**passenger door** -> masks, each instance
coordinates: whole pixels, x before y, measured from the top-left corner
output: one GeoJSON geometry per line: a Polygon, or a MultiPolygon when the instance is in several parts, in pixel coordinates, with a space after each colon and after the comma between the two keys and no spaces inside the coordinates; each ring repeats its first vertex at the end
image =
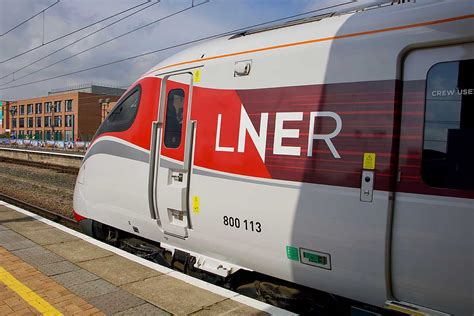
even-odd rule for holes
{"type": "Polygon", "coordinates": [[[396,299],[418,305],[431,307],[441,311],[463,315],[473,315],[472,296],[474,292],[474,232],[473,227],[474,217],[474,43],[412,51],[405,60],[399,163],[399,178],[395,200],[392,247],[392,274],[393,292],[396,299]]]}
{"type": "Polygon", "coordinates": [[[188,235],[188,230],[191,226],[189,215],[189,195],[190,173],[194,125],[189,119],[192,100],[192,83],[193,77],[191,73],[183,73],[164,77],[162,82],[158,121],[154,125],[153,130],[155,137],[153,146],[155,153],[153,159],[153,197],[152,206],[154,210],[152,215],[166,234],[185,239],[188,235]]]}

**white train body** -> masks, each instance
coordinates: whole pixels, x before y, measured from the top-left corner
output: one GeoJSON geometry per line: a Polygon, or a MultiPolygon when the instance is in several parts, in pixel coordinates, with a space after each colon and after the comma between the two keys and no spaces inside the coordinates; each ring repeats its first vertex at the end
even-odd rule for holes
{"type": "Polygon", "coordinates": [[[463,315],[473,315],[474,271],[474,199],[473,169],[467,161],[473,158],[474,92],[474,1],[430,1],[426,0],[324,18],[316,21],[237,36],[220,38],[183,51],[162,62],[134,83],[100,129],[83,162],[75,188],[74,209],[80,219],[93,220],[159,243],[165,248],[185,250],[198,258],[196,266],[222,276],[230,275],[241,267],[373,305],[382,306],[389,300],[409,303],[442,312],[463,315]]]}

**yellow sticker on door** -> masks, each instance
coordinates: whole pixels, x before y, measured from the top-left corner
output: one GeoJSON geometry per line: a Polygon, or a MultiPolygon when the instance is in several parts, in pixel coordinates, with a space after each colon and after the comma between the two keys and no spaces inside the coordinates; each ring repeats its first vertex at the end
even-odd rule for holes
{"type": "Polygon", "coordinates": [[[364,153],[363,169],[372,170],[376,169],[375,168],[375,164],[376,154],[374,153],[364,153]]]}
{"type": "Polygon", "coordinates": [[[193,210],[194,214],[199,214],[200,208],[200,201],[199,196],[193,196],[193,210]]]}
{"type": "Polygon", "coordinates": [[[201,76],[201,71],[202,70],[198,69],[194,71],[194,83],[198,83],[202,80],[200,80],[201,76]]]}

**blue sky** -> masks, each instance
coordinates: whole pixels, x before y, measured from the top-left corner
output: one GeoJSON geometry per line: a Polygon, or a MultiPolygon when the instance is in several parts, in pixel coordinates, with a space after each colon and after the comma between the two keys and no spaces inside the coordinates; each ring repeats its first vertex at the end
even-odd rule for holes
{"type": "MultiPolygon", "coordinates": [[[[17,79],[38,69],[142,25],[157,19],[191,6],[192,0],[164,0],[137,14],[23,70],[15,71],[27,64],[88,34],[132,11],[35,50],[22,56],[6,62],[2,61],[31,48],[42,44],[43,37],[46,42],[91,23],[146,1],[147,0],[60,0],[60,2],[46,11],[44,15],[44,35],[43,31],[43,16],[39,16],[0,38],[0,77],[15,72],[15,82],[12,75],[0,80],[0,89],[6,87],[43,79],[86,68],[203,37],[301,13],[337,4],[348,2],[350,0],[213,0],[114,41],[24,78],[17,79]]],[[[0,90],[0,99],[12,100],[46,95],[51,89],[92,82],[118,86],[127,86],[143,73],[176,50],[170,50],[115,65],[31,85],[10,89],[0,90]]],[[[55,0],[0,0],[0,34],[57,1],[55,0]]],[[[194,0],[195,5],[205,0],[194,0]]],[[[370,0],[362,0],[362,2],[374,2],[370,0]]]]}

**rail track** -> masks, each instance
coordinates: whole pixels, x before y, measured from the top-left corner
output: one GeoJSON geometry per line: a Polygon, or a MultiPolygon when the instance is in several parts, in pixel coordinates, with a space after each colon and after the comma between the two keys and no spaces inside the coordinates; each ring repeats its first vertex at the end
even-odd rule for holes
{"type": "Polygon", "coordinates": [[[28,166],[49,169],[64,173],[77,175],[80,167],[80,162],[84,156],[83,154],[66,152],[59,152],[43,150],[33,150],[25,148],[16,148],[0,146],[0,162],[11,163],[28,166]]]}
{"type": "Polygon", "coordinates": [[[73,167],[59,166],[51,164],[37,162],[18,160],[19,159],[4,158],[0,157],[0,162],[11,163],[13,163],[19,165],[49,169],[63,173],[71,174],[73,175],[77,175],[79,171],[79,168],[73,167]]]}
{"type": "Polygon", "coordinates": [[[50,210],[40,207],[2,193],[0,193],[0,200],[16,206],[34,213],[53,221],[61,224],[75,230],[79,231],[80,229],[79,225],[76,220],[67,217],[50,210]]]}

